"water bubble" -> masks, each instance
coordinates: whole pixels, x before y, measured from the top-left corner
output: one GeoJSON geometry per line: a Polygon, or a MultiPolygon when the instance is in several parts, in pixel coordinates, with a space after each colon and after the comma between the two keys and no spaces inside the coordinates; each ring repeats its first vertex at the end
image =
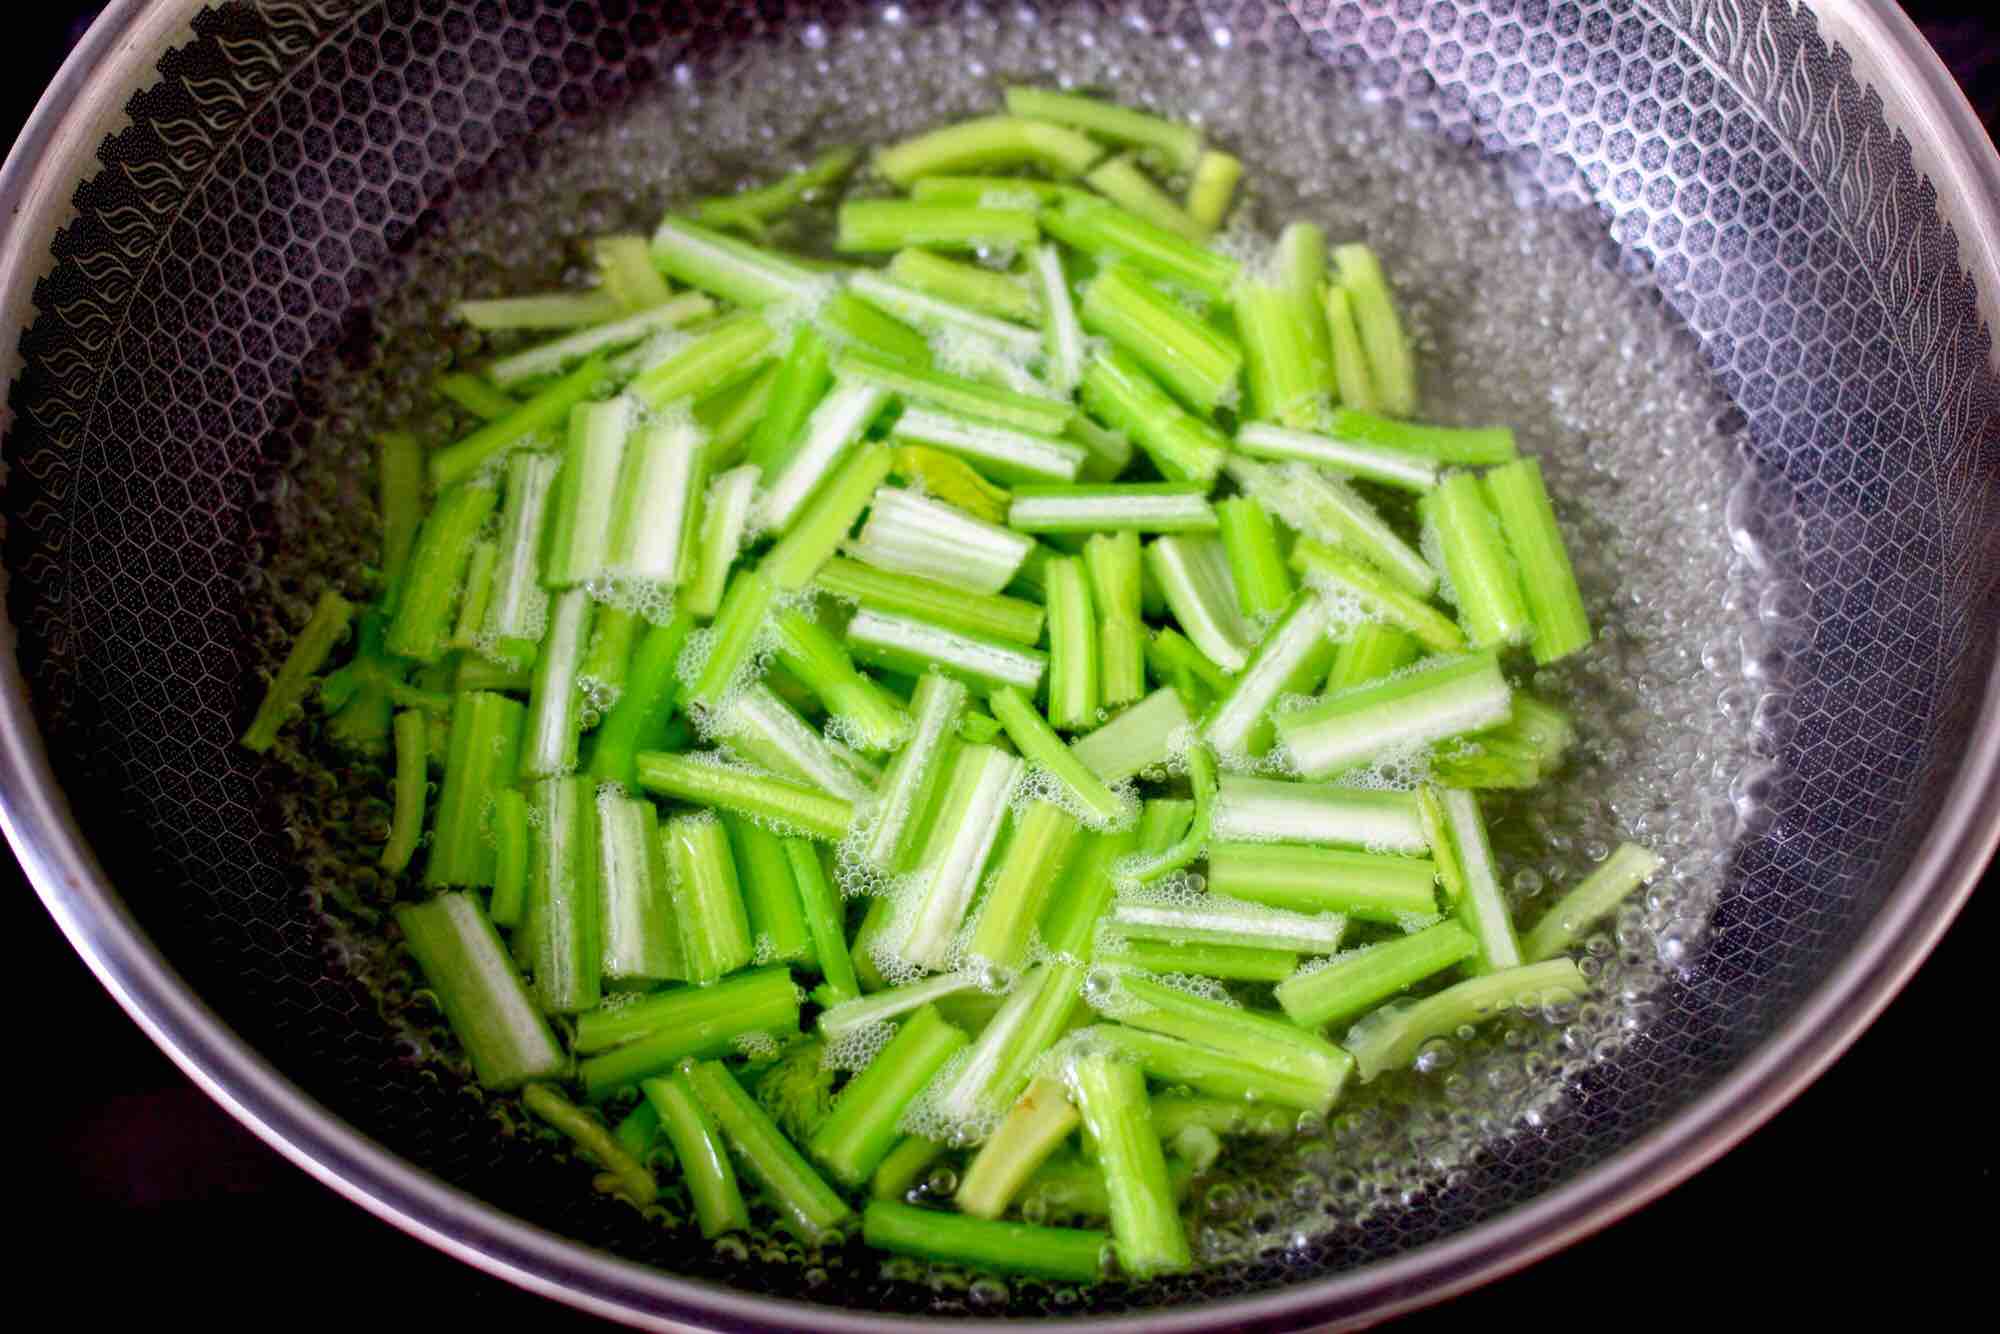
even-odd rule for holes
{"type": "MultiPolygon", "coordinates": [[[[1451,1066],[1457,1059],[1456,1049],[1451,1043],[1442,1039],[1434,1039],[1423,1046],[1418,1052],[1413,1066],[1419,1073],[1428,1074],[1439,1072],[1451,1066]]],[[[1470,1029],[1460,1029],[1461,1033],[1471,1037],[1470,1029]]]]}

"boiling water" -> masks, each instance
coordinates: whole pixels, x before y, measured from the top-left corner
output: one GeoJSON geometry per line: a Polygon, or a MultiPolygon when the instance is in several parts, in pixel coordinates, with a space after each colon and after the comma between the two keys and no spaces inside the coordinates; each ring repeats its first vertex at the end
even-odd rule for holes
{"type": "MultiPolygon", "coordinates": [[[[1223,40],[1197,48],[1115,24],[968,22],[940,30],[908,28],[892,9],[854,30],[803,29],[792,44],[748,51],[723,75],[674,71],[643,105],[557,140],[406,259],[375,315],[373,354],[327,381],[318,444],[280,479],[284,540],[267,573],[273,658],[325,579],[363,595],[357,568],[374,555],[370,436],[395,425],[440,441],[467,428],[428,396],[435,374],[489,350],[482,337],[446,322],[453,299],[544,289],[586,278],[579,241],[610,230],[646,230],[673,201],[765,180],[831,144],[877,142],[995,106],[1001,86],[1019,79],[1103,88],[1197,122],[1247,164],[1234,235],[1241,240],[1300,217],[1376,247],[1398,288],[1422,366],[1423,418],[1453,424],[1509,423],[1545,466],[1600,640],[1589,652],[1533,676],[1533,689],[1573,709],[1582,740],[1556,789],[1488,803],[1494,839],[1520,919],[1530,921],[1622,838],[1645,842],[1665,856],[1666,870],[1586,942],[1589,999],[1424,1050],[1414,1071],[1353,1092],[1327,1122],[1305,1117],[1289,1141],[1231,1144],[1218,1171],[1198,1180],[1191,1212],[1202,1260],[1275,1259],[1319,1233],[1454,1183],[1479,1147],[1563,1116],[1567,1085],[1647,1028],[1650,997],[1696,957],[1731,846],[1770,786],[1756,724],[1767,665],[1791,629],[1797,595],[1748,533],[1758,497],[1738,480],[1726,406],[1707,381],[1692,342],[1617,264],[1595,221],[1532,207],[1506,173],[1407,126],[1395,109],[1363,103],[1333,75],[1250,57],[1223,40]]],[[[290,822],[337,937],[340,962],[375,983],[417,1061],[453,1061],[371,924],[389,889],[371,866],[387,824],[385,775],[367,765],[328,770],[318,754],[289,751],[307,773],[290,800],[290,822]]],[[[879,1280],[927,1281],[955,1309],[1066,1307],[1076,1297],[1043,1285],[973,1282],[905,1260],[865,1256],[879,1280]]],[[[782,1240],[754,1237],[742,1253],[819,1264],[782,1240]]]]}

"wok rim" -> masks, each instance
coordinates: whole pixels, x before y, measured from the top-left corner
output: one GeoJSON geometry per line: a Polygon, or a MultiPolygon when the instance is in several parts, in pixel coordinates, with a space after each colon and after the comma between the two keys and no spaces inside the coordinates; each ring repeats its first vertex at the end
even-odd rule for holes
{"type": "MultiPolygon", "coordinates": [[[[888,1317],[770,1297],[680,1277],[604,1254],[508,1215],[404,1161],[309,1098],[199,1001],[139,928],[84,841],[49,763],[5,622],[10,651],[0,655],[0,825],[35,890],[68,940],[117,1003],[191,1080],[273,1149],[339,1194],[403,1231],[493,1276],[588,1312],[648,1329],[677,1330],[713,1323],[860,1334],[935,1326],[935,1318],[888,1317]]],[[[2000,805],[1986,797],[2000,778],[2000,658],[1996,658],[1961,765],[1937,818],[1863,939],[1783,1025],[1706,1093],[1642,1138],[1530,1203],[1398,1257],[1287,1288],[1176,1311],[1065,1319],[1064,1326],[1093,1331],[1183,1331],[1371,1322],[1447,1298],[1526,1266],[1635,1211],[1693,1175],[1769,1120],[1843,1053],[1901,989],[1959,912],[2000,840],[2000,805]]],[[[33,278],[46,263],[47,238],[118,110],[107,101],[140,85],[157,55],[185,38],[198,0],[112,0],[57,73],[0,169],[0,283],[7,328],[26,328],[33,278]]],[[[1884,114],[1926,149],[1926,166],[1988,310],[2000,295],[2000,155],[1937,55],[1892,0],[1825,0],[1809,6],[1855,59],[1857,76],[1885,91],[1884,114]]],[[[19,370],[18,337],[0,342],[0,382],[11,383],[19,370]]],[[[958,1327],[995,1332],[1020,1320],[969,1320],[958,1327]]],[[[11,411],[0,407],[0,431],[11,427],[11,411]]]]}

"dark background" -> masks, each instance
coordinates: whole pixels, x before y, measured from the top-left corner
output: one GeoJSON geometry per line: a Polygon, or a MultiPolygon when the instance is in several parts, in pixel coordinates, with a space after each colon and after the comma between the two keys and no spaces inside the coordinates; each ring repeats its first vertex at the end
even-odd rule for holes
{"type": "MultiPolygon", "coordinates": [[[[0,933],[14,962],[15,1035],[23,1044],[12,1070],[13,1219],[24,1229],[10,1249],[18,1301],[43,1292],[94,1326],[142,1315],[199,1321],[216,1330],[496,1321],[554,1330],[586,1327],[586,1318],[482,1275],[387,1227],[281,1160],[188,1083],[104,994],[58,933],[10,858],[0,864],[0,933]]],[[[1969,1265],[1991,1249],[1995,1150],[1985,1079],[1993,1020],[1986,966],[1997,915],[1992,874],[1918,977],[1830,1072],[1742,1146],[1663,1200],[1541,1265],[1407,1320],[1420,1328],[1464,1321],[1615,1320],[1621,1323],[1848,1324],[1892,1303],[1904,1318],[1980,1306],[1986,1276],[1969,1265]]],[[[96,6],[48,0],[5,6],[15,74],[0,91],[0,141],[9,142],[96,6]]],[[[2000,28],[1988,3],[1906,3],[1992,131],[2000,134],[2000,28]]]]}

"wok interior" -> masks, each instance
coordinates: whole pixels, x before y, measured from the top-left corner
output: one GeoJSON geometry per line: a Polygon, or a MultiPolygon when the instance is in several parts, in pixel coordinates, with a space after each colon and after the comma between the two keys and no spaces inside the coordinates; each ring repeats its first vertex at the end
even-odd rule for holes
{"type": "MultiPolygon", "coordinates": [[[[325,922],[312,887],[365,906],[371,895],[334,853],[287,830],[299,785],[232,748],[257,666],[313,593],[298,531],[351,531],[366,484],[295,464],[376,411],[419,413],[428,367],[380,375],[397,302],[430,283],[474,287],[494,274],[449,270],[450,238],[562,163],[576,135],[616,138],[634,107],[740,75],[751,52],[794,51],[806,78],[862,31],[888,71],[947,27],[970,46],[1035,27],[1044,51],[1087,40],[1108,21],[1170,68],[1188,53],[1233,49],[1288,71],[1258,110],[1281,119],[1294,99],[1380,97],[1540,207],[1572,207],[1623,282],[1649,294],[1711,372],[1733,458],[1665,447],[1651,463],[1662,486],[1681,468],[1727,473],[1688,521],[1731,547],[1716,634],[1688,645],[1692,673],[1718,655],[1741,682],[1720,717],[1748,739],[1715,780],[1711,826],[1727,835],[1713,914],[1646,1000],[1644,1036],[1575,1071],[1561,1099],[1431,1184],[1293,1243],[1282,1235],[1224,1268],[1145,1288],[1027,1292],[1011,1314],[1173,1305],[1348,1270],[1504,1213],[1661,1125],[1772,1033],[1864,933],[1945,792],[1989,665],[1992,561],[1979,522],[1995,464],[1974,447],[1994,390],[1971,292],[1906,160],[1802,18],[1725,5],[1693,32],[1610,5],[1371,5],[1133,6],[1107,18],[1084,6],[1032,16],[800,4],[714,9],[393,3],[208,14],[108,150],[42,290],[8,447],[10,612],[44,729],[84,831],[169,961],[229,1024],[329,1109],[420,1167],[548,1229],[679,1274],[742,1281],[740,1257],[698,1249],[581,1186],[574,1166],[501,1134],[480,1099],[424,1062],[366,981],[379,962],[325,922]],[[410,402],[354,401],[361,384],[410,402]]],[[[756,1289],[884,1311],[978,1310],[971,1295],[898,1280],[861,1252],[758,1270],[756,1289]]],[[[311,809],[359,821],[372,772],[329,771],[305,795],[311,809]]],[[[611,195],[577,201],[577,231],[624,218],[611,195]]]]}

